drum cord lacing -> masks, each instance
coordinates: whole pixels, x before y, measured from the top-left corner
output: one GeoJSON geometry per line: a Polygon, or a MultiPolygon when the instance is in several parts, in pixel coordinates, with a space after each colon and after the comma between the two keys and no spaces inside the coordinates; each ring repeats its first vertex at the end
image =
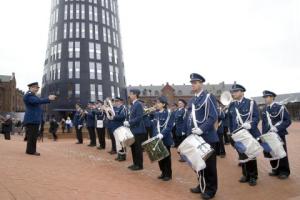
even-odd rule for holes
{"type": "Polygon", "coordinates": [[[204,174],[204,170],[202,170],[198,173],[196,174],[198,174],[199,184],[200,189],[202,194],[205,192],[206,186],[206,182],[204,174]],[[203,172],[203,175],[200,174],[203,172]],[[202,186],[202,182],[203,180],[203,184],[202,186]]]}

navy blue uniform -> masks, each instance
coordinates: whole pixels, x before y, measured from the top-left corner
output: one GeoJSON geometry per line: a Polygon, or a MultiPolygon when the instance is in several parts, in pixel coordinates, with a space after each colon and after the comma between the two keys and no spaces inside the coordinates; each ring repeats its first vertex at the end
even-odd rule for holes
{"type": "Polygon", "coordinates": [[[174,122],[174,115],[173,115],[166,109],[165,108],[162,112],[158,111],[155,114],[153,122],[153,136],[157,136],[160,132],[163,136],[162,140],[169,152],[169,156],[159,161],[159,166],[162,173],[161,178],[172,178],[171,159],[171,154],[170,149],[174,142],[173,143],[172,134],[172,130],[174,122]]]}
{"type": "Polygon", "coordinates": [[[96,123],[95,118],[95,114],[93,110],[87,110],[86,119],[86,125],[88,130],[90,141],[89,147],[90,146],[96,146],[96,140],[95,127],[96,123]]]}
{"type": "MultiPolygon", "coordinates": [[[[251,102],[252,100],[245,98],[244,98],[239,102],[240,101],[235,101],[230,104],[229,107],[228,115],[229,119],[229,129],[231,133],[233,133],[237,130],[242,127],[242,125],[237,116],[236,109],[235,111],[236,107],[241,116],[243,123],[248,122],[251,124],[251,128],[249,131],[252,136],[257,139],[261,134],[258,128],[259,118],[259,110],[254,100],[253,103],[252,112],[251,109],[251,102]]],[[[248,182],[251,178],[256,180],[258,175],[257,166],[257,160],[255,159],[242,164],[242,171],[243,175],[248,182]]],[[[244,154],[239,153],[239,156],[241,160],[245,159],[246,158],[244,154]]]]}
{"type": "Polygon", "coordinates": [[[178,147],[185,138],[184,132],[183,132],[185,120],[185,118],[187,111],[183,108],[178,108],[174,113],[175,132],[174,143],[175,143],[175,147],[178,147]]]}
{"type": "Polygon", "coordinates": [[[84,115],[81,114],[80,111],[76,111],[76,112],[73,119],[73,123],[75,127],[77,140],[78,140],[78,144],[82,144],[83,142],[82,130],[84,123],[85,118],[84,115]]]}
{"type": "Polygon", "coordinates": [[[105,129],[104,122],[106,119],[106,115],[104,111],[98,109],[94,111],[96,120],[96,127],[99,143],[99,149],[105,149],[106,145],[105,136],[105,129]]]}
{"type": "Polygon", "coordinates": [[[113,107],[115,114],[114,118],[107,123],[109,123],[108,128],[112,145],[112,149],[111,152],[114,153],[116,152],[116,143],[115,138],[113,134],[116,129],[122,126],[125,120],[127,115],[127,111],[125,106],[123,105],[119,106],[121,107],[113,107]]]}
{"type": "Polygon", "coordinates": [[[220,109],[219,108],[218,122],[218,126],[217,133],[219,138],[219,142],[217,143],[216,150],[216,154],[222,156],[224,156],[226,154],[225,150],[223,136],[224,138],[224,129],[225,117],[225,113],[220,109]]]}
{"type": "Polygon", "coordinates": [[[44,104],[50,103],[50,100],[47,98],[40,98],[38,97],[33,93],[29,91],[24,95],[23,99],[26,109],[23,123],[26,127],[27,148],[26,151],[27,154],[35,154],[36,152],[36,145],[37,139],[39,132],[39,127],[42,121],[42,110],[41,105],[44,104]]]}
{"type": "MultiPolygon", "coordinates": [[[[186,125],[184,128],[184,132],[188,135],[192,134],[192,130],[194,126],[192,118],[192,104],[196,105],[195,106],[195,113],[198,127],[204,132],[201,136],[206,142],[210,144],[213,149],[215,149],[216,145],[219,140],[217,133],[217,131],[214,126],[218,118],[217,103],[215,97],[211,95],[206,91],[202,91],[201,93],[191,99],[188,104],[188,112],[186,118],[186,125]]],[[[204,193],[212,197],[214,196],[217,190],[218,186],[217,170],[216,157],[215,151],[206,161],[206,168],[200,172],[203,177],[203,172],[206,183],[206,187],[204,193]]]]}
{"type": "MultiPolygon", "coordinates": [[[[284,105],[281,105],[277,103],[274,103],[270,105],[265,107],[262,114],[262,133],[264,134],[268,132],[270,130],[271,126],[275,126],[278,131],[277,132],[277,133],[280,137],[284,143],[284,148],[287,153],[287,147],[286,140],[285,136],[288,134],[287,129],[290,125],[291,123],[291,119],[289,114],[287,110],[284,105]],[[269,124],[267,116],[267,111],[269,114],[272,125],[269,124]]],[[[281,159],[278,161],[276,160],[270,161],[270,163],[273,169],[273,173],[276,175],[284,175],[288,176],[290,175],[290,171],[288,157],[287,155],[286,157],[281,159]],[[279,166],[276,170],[277,162],[279,162],[279,166]]]]}
{"type": "Polygon", "coordinates": [[[143,118],[144,114],[144,111],[142,103],[140,101],[136,100],[132,105],[130,109],[129,123],[130,127],[131,130],[135,138],[135,141],[131,148],[133,160],[133,165],[141,169],[143,168],[143,152],[141,144],[147,139],[147,135],[145,126],[143,118]]]}

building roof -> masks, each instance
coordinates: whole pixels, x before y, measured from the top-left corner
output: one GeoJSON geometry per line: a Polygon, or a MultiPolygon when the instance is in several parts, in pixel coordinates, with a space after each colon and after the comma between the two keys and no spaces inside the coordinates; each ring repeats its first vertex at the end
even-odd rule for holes
{"type": "MultiPolygon", "coordinates": [[[[191,85],[189,84],[177,85],[166,83],[167,84],[159,85],[149,85],[143,86],[141,85],[137,86],[133,86],[129,85],[127,89],[129,93],[130,88],[131,89],[139,89],[141,92],[141,96],[157,96],[157,94],[160,94],[164,87],[165,87],[168,85],[172,87],[174,89],[175,95],[180,96],[190,96],[192,95],[191,90],[191,85]]],[[[219,96],[224,91],[229,91],[232,85],[230,84],[226,84],[223,82],[222,82],[218,84],[205,84],[204,87],[205,89],[214,94],[219,96]]]]}
{"type": "Polygon", "coordinates": [[[13,78],[13,76],[9,75],[0,75],[0,82],[8,82],[12,80],[13,78]]]}
{"type": "MultiPolygon", "coordinates": [[[[293,103],[300,102],[300,93],[291,93],[287,94],[283,94],[277,95],[277,97],[275,99],[276,102],[283,104],[293,103]]],[[[264,98],[262,97],[253,97],[253,98],[257,103],[258,104],[260,105],[265,103],[264,98]]]]}

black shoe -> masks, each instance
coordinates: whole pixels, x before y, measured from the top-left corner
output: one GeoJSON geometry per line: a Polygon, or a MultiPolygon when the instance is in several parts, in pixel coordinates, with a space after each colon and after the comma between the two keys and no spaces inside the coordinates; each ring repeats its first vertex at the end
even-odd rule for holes
{"type": "Polygon", "coordinates": [[[165,177],[161,180],[165,181],[169,181],[173,178],[169,177],[165,177]]]}
{"type": "Polygon", "coordinates": [[[134,163],[133,165],[128,166],[128,169],[131,169],[135,167],[134,163]]]}
{"type": "Polygon", "coordinates": [[[26,151],[26,154],[37,156],[40,156],[40,153],[37,152],[33,153],[27,153],[26,151]]]}
{"type": "Polygon", "coordinates": [[[226,156],[227,155],[224,154],[220,155],[220,158],[225,158],[226,156]]]}
{"type": "Polygon", "coordinates": [[[162,174],[156,178],[161,179],[165,178],[164,177],[164,175],[162,174]]]}
{"type": "Polygon", "coordinates": [[[212,196],[206,193],[204,193],[201,195],[202,199],[206,200],[211,199],[215,196],[212,196]]]}
{"type": "Polygon", "coordinates": [[[286,174],[279,174],[278,177],[279,179],[283,180],[288,178],[288,175],[286,174]]]}
{"type": "Polygon", "coordinates": [[[113,151],[107,152],[112,155],[117,154],[117,152],[112,150],[113,151]]]}
{"type": "Polygon", "coordinates": [[[90,144],[86,146],[92,147],[95,147],[97,145],[93,144],[90,144]]]}
{"type": "Polygon", "coordinates": [[[199,185],[194,188],[192,188],[191,187],[190,192],[198,194],[201,193],[201,190],[199,185]]]}
{"type": "Polygon", "coordinates": [[[241,183],[245,183],[249,181],[249,179],[247,177],[243,176],[242,176],[239,181],[241,183]]]}
{"type": "Polygon", "coordinates": [[[131,168],[132,171],[136,171],[143,170],[143,167],[137,166],[133,166],[135,167],[131,168]]]}
{"type": "Polygon", "coordinates": [[[77,144],[82,144],[82,142],[76,142],[78,143],[74,143],[77,144]]]}
{"type": "Polygon", "coordinates": [[[98,147],[96,148],[100,150],[101,150],[105,149],[104,148],[100,146],[98,147]]]}
{"type": "Polygon", "coordinates": [[[257,185],[257,182],[255,178],[250,178],[249,183],[250,186],[254,186],[257,185]]]}
{"type": "Polygon", "coordinates": [[[269,176],[278,176],[279,174],[277,172],[273,171],[269,173],[269,176]]]}

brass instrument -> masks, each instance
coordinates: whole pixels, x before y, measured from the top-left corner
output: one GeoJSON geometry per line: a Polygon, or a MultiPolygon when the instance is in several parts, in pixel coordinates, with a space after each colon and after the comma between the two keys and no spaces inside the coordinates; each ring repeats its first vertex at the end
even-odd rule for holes
{"type": "Polygon", "coordinates": [[[149,108],[145,108],[144,111],[144,115],[148,115],[156,111],[157,110],[155,106],[149,108]]]}
{"type": "Polygon", "coordinates": [[[115,115],[115,114],[111,100],[108,98],[107,97],[104,101],[104,104],[101,109],[105,111],[106,115],[109,120],[113,120],[113,119],[115,115]]]}
{"type": "Polygon", "coordinates": [[[222,109],[225,113],[226,112],[230,104],[233,100],[233,99],[230,92],[229,91],[225,91],[221,94],[220,98],[220,102],[224,105],[224,108],[222,109]]]}

